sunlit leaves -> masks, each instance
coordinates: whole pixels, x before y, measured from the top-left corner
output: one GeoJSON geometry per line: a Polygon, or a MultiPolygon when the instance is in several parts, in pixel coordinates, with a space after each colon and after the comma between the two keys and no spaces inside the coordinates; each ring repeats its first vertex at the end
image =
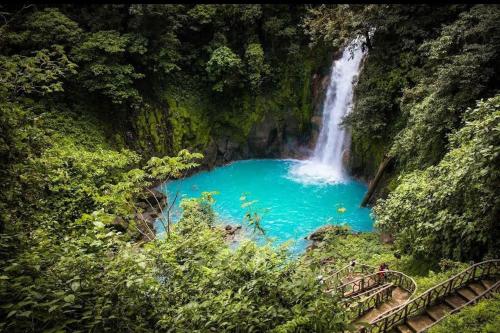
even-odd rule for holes
{"type": "Polygon", "coordinates": [[[263,228],[261,224],[262,219],[265,213],[270,209],[257,207],[258,200],[248,200],[249,193],[243,193],[240,198],[241,204],[241,208],[245,209],[245,214],[243,220],[247,222],[253,229],[253,233],[257,231],[261,234],[265,234],[265,230],[263,228]]]}
{"type": "Polygon", "coordinates": [[[165,180],[171,178],[178,178],[183,176],[189,170],[199,165],[196,161],[202,159],[203,155],[199,153],[191,153],[184,149],[179,151],[178,155],[173,157],[167,156],[161,158],[157,157],[153,157],[146,163],[146,168],[150,173],[153,178],[161,180],[165,180]]]}

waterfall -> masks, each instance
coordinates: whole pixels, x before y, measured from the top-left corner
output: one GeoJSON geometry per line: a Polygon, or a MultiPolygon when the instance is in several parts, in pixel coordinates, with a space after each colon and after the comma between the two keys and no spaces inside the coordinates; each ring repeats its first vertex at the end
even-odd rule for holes
{"type": "Polygon", "coordinates": [[[340,59],[333,62],[331,72],[330,80],[323,105],[322,116],[322,127],[312,156],[307,160],[302,162],[291,170],[292,176],[297,179],[304,182],[343,182],[346,178],[343,163],[343,155],[348,143],[346,130],[340,125],[344,116],[348,114],[352,108],[353,96],[353,88],[360,69],[360,65],[364,55],[364,51],[359,46],[359,42],[355,40],[345,48],[340,59]]]}

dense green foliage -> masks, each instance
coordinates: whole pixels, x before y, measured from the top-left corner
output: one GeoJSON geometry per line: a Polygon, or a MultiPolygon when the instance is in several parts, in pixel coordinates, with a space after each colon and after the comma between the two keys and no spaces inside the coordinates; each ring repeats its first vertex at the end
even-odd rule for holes
{"type": "Polygon", "coordinates": [[[479,257],[488,251],[499,250],[499,238],[497,221],[500,204],[498,193],[498,181],[500,177],[498,166],[500,162],[500,95],[481,103],[473,110],[468,110],[465,126],[449,137],[451,149],[437,165],[421,170],[414,171],[403,176],[398,186],[389,196],[387,200],[380,200],[374,210],[379,226],[395,234],[401,247],[410,252],[425,256],[460,258],[469,257],[479,257]]]}
{"type": "MultiPolygon", "coordinates": [[[[131,331],[173,330],[178,331],[269,331],[282,332],[341,331],[345,324],[336,302],[323,292],[311,271],[300,267],[297,262],[288,260],[287,251],[278,251],[249,242],[243,244],[233,252],[224,241],[222,232],[208,224],[210,206],[201,199],[192,199],[184,203],[185,213],[169,239],[153,241],[142,249],[125,242],[122,236],[106,228],[100,213],[85,214],[62,234],[50,233],[44,228],[38,228],[30,237],[30,246],[14,258],[2,261],[0,293],[1,297],[2,328],[8,331],[71,330],[100,331],[109,330],[126,332],[131,331]]],[[[2,254],[12,249],[5,247],[14,240],[3,238],[2,254]]]]}
{"type": "Polygon", "coordinates": [[[492,333],[497,332],[500,325],[500,300],[497,296],[492,299],[480,301],[477,306],[467,308],[455,315],[449,317],[430,329],[429,333],[467,332],[476,333],[492,333]]]}
{"type": "Polygon", "coordinates": [[[15,198],[22,206],[12,205],[6,217],[5,233],[1,234],[0,261],[1,328],[8,331],[81,330],[149,331],[157,329],[199,330],[267,330],[274,328],[279,332],[321,330],[340,330],[343,326],[342,314],[330,297],[323,294],[312,272],[288,260],[285,253],[247,243],[234,253],[224,242],[222,232],[211,227],[211,207],[202,201],[184,202],[185,216],[168,240],[157,240],[142,248],[132,245],[129,240],[135,238],[133,225],[140,222],[133,219],[134,203],[149,179],[164,179],[178,176],[186,169],[195,166],[191,161],[198,156],[181,151],[178,157],[152,158],[143,169],[137,169],[138,155],[128,150],[116,151],[107,145],[99,127],[90,120],[76,119],[69,113],[44,114],[48,119],[40,119],[33,130],[38,130],[40,139],[46,145],[40,154],[34,152],[24,163],[14,166],[21,176],[15,198]],[[129,220],[128,236],[115,232],[111,224],[116,214],[129,220]]]}
{"type": "MultiPolygon", "coordinates": [[[[0,330],[9,332],[106,331],[214,331],[335,332],[347,329],[346,316],[335,298],[322,292],[316,277],[325,261],[338,268],[354,257],[373,266],[383,261],[415,277],[421,292],[465,267],[458,260],[499,257],[500,123],[499,98],[500,7],[496,5],[346,5],[324,6],[260,5],[11,5],[0,6],[0,330]],[[289,138],[308,140],[314,108],[321,98],[321,82],[334,52],[356,37],[368,51],[356,88],[354,110],[344,121],[352,131],[351,168],[355,174],[371,179],[385,155],[395,160],[385,175],[374,210],[378,227],[396,237],[395,245],[381,245],[376,234],[332,234],[318,249],[292,261],[284,250],[243,242],[236,250],[229,247],[212,211],[213,195],[183,201],[184,215],[163,240],[156,237],[144,217],[145,199],[156,182],[182,177],[200,164],[211,165],[237,158],[278,155],[279,151],[266,149],[277,141],[283,148],[289,138]],[[251,141],[262,123],[268,137],[261,150],[251,141]]],[[[495,327],[496,299],[443,323],[436,331],[462,330],[466,325],[485,332],[495,327]]],[[[260,231],[259,214],[243,196],[247,222],[260,231]]]]}

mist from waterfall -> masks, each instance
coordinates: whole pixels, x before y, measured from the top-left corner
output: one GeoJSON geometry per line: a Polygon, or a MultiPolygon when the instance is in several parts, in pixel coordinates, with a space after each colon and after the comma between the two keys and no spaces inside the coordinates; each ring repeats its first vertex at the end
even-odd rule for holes
{"type": "Polygon", "coordinates": [[[343,158],[344,152],[348,147],[348,134],[345,129],[340,125],[343,119],[352,109],[353,97],[353,88],[359,72],[364,53],[358,42],[354,41],[344,49],[340,59],[333,62],[331,71],[330,80],[323,105],[322,116],[322,127],[312,156],[307,160],[300,163],[291,169],[291,176],[297,180],[306,183],[312,183],[325,182],[329,183],[342,182],[346,179],[345,170],[343,163],[343,158]]]}

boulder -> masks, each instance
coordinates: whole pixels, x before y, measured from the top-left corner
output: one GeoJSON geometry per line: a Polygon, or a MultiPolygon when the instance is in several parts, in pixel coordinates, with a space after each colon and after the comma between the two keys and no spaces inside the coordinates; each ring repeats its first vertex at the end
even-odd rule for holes
{"type": "Polygon", "coordinates": [[[224,227],[225,233],[229,235],[233,235],[239,230],[242,228],[240,225],[235,226],[231,225],[227,225],[224,227]]]}
{"type": "Polygon", "coordinates": [[[328,235],[345,235],[350,233],[350,231],[349,227],[344,226],[340,225],[341,226],[333,225],[326,225],[319,228],[312,233],[308,236],[305,239],[313,241],[323,241],[327,236],[328,235]]]}
{"type": "Polygon", "coordinates": [[[314,241],[322,241],[326,238],[327,234],[333,231],[335,227],[332,225],[325,225],[327,226],[320,227],[320,228],[316,230],[308,236],[306,238],[307,240],[314,241]]]}
{"type": "Polygon", "coordinates": [[[312,251],[318,248],[318,242],[313,242],[307,246],[306,250],[307,252],[312,251]]]}
{"type": "Polygon", "coordinates": [[[223,231],[224,229],[224,237],[227,242],[232,242],[236,240],[236,237],[241,229],[243,228],[239,225],[233,226],[235,225],[225,225],[223,231]]]}
{"type": "Polygon", "coordinates": [[[215,160],[213,164],[216,165],[221,165],[232,161],[241,159],[246,158],[249,156],[248,152],[248,148],[245,144],[241,144],[233,140],[228,137],[219,137],[215,142],[217,149],[217,154],[215,160]]]}

